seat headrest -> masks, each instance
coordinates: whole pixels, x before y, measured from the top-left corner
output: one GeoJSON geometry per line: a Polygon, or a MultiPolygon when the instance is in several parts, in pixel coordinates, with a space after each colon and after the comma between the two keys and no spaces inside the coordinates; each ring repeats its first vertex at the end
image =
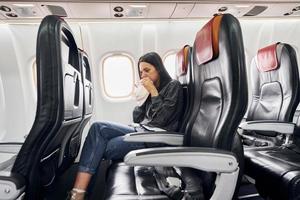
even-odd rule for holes
{"type": "Polygon", "coordinates": [[[183,76],[186,75],[189,62],[189,51],[190,47],[189,45],[185,45],[176,55],[176,73],[177,77],[183,76]]]}
{"type": "Polygon", "coordinates": [[[274,70],[278,68],[279,67],[279,63],[277,53],[277,45],[280,43],[276,43],[258,50],[257,57],[257,67],[259,70],[260,71],[265,72],[274,70]]]}
{"type": "Polygon", "coordinates": [[[218,57],[219,53],[219,33],[221,22],[223,15],[218,15],[213,18],[197,33],[195,43],[196,57],[196,61],[198,65],[205,63],[209,61],[218,57]]]}

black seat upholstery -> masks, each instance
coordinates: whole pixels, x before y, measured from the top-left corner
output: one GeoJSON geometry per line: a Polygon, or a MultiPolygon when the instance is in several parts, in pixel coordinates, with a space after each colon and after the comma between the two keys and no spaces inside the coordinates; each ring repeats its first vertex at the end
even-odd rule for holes
{"type": "MultiPolygon", "coordinates": [[[[292,122],[294,113],[299,101],[299,79],[297,63],[294,53],[290,45],[282,43],[277,43],[258,50],[257,56],[253,58],[251,65],[251,78],[252,100],[248,110],[246,121],[254,121],[271,120],[283,122],[292,122]]],[[[254,136],[247,139],[245,139],[245,143],[250,146],[258,146],[281,145],[284,141],[285,138],[277,132],[271,131],[260,131],[258,130],[254,131],[250,130],[247,132],[242,133],[254,136]]]]}
{"type": "Polygon", "coordinates": [[[180,119],[180,123],[179,132],[184,132],[191,110],[191,106],[193,97],[191,89],[192,74],[191,59],[192,48],[188,45],[185,45],[181,50],[177,52],[176,57],[176,76],[177,80],[181,83],[183,91],[183,95],[184,109],[182,117],[180,119]]]}
{"type": "Polygon", "coordinates": [[[79,145],[73,140],[82,128],[83,124],[84,99],[83,86],[83,81],[82,79],[77,46],[73,36],[71,30],[64,20],[56,16],[47,16],[42,21],[38,32],[36,61],[37,59],[37,80],[38,94],[37,108],[35,120],[29,134],[21,148],[12,169],[12,173],[22,175],[25,179],[26,183],[25,198],[31,200],[38,199],[42,199],[44,188],[50,186],[54,183],[55,177],[64,171],[75,159],[79,149],[79,145]]]}
{"type": "Polygon", "coordinates": [[[295,200],[300,198],[300,153],[299,148],[293,149],[296,147],[276,146],[272,147],[268,147],[255,150],[245,150],[245,173],[255,179],[255,185],[260,195],[265,198],[270,198],[276,200],[280,200],[284,199],[289,200],[295,200]]]}
{"type": "MultiPolygon", "coordinates": [[[[296,128],[293,134],[293,142],[280,146],[272,146],[260,148],[255,148],[245,149],[245,173],[249,176],[255,179],[255,184],[258,191],[262,197],[274,199],[285,199],[289,200],[300,199],[300,159],[299,128],[296,128]]],[[[281,48],[277,53],[280,65],[278,66],[280,71],[275,73],[273,87],[270,81],[270,85],[274,89],[274,84],[280,84],[281,90],[277,91],[276,95],[268,96],[270,98],[276,98],[272,101],[274,105],[282,103],[281,110],[268,107],[269,111],[269,117],[273,116],[274,119],[285,121],[291,121],[293,111],[294,113],[299,88],[298,73],[298,68],[294,49],[289,44],[277,44],[277,49],[281,48]],[[278,80],[281,76],[281,80],[285,80],[284,84],[278,80]]],[[[271,134],[277,134],[276,132],[272,131],[271,134]]],[[[295,119],[296,123],[299,120],[295,119]]],[[[272,91],[274,95],[274,90],[272,90],[272,91]]]]}
{"type": "Polygon", "coordinates": [[[83,96],[84,94],[83,103],[83,112],[82,114],[83,118],[79,126],[78,126],[76,131],[74,131],[68,140],[66,144],[62,147],[62,151],[64,152],[64,157],[63,161],[59,167],[59,171],[62,172],[72,164],[77,156],[80,148],[83,129],[84,129],[87,123],[90,119],[92,115],[93,105],[93,86],[91,76],[91,70],[87,53],[80,49],[79,50],[79,59],[81,75],[81,78],[83,82],[83,96]]]}
{"type": "Polygon", "coordinates": [[[191,88],[194,93],[193,109],[185,131],[185,143],[183,147],[168,147],[152,148],[133,151],[126,155],[124,159],[125,163],[119,163],[111,167],[107,179],[107,186],[106,199],[169,199],[166,193],[162,192],[158,185],[151,166],[173,166],[180,171],[181,179],[186,185],[185,189],[190,195],[197,191],[197,198],[202,198],[231,199],[233,195],[239,172],[238,164],[236,156],[231,151],[237,127],[245,113],[247,101],[247,87],[242,38],[239,22],[232,15],[226,14],[215,17],[209,22],[198,32],[193,48],[193,77],[192,75],[193,83],[191,88]],[[215,177],[206,172],[216,172],[215,177]],[[232,169],[224,169],[228,167],[232,169]]]}

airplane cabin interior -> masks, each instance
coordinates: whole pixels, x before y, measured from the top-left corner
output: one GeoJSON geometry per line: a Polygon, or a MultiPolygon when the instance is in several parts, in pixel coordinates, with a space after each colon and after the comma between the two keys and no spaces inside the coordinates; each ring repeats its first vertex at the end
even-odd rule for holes
{"type": "MultiPolygon", "coordinates": [[[[87,188],[85,200],[167,200],[229,200],[233,199],[250,200],[300,200],[300,83],[299,79],[300,45],[300,2],[296,0],[229,0],[219,1],[121,0],[107,1],[103,0],[23,1],[6,0],[0,2],[0,199],[7,200],[17,199],[36,200],[66,200],[73,187],[85,138],[94,123],[108,121],[132,126],[133,118],[132,113],[136,106],[143,106],[137,100],[135,84],[141,80],[139,58],[149,52],[157,52],[170,77],[181,84],[183,107],[176,132],[155,127],[146,131],[128,133],[122,137],[124,141],[144,144],[146,148],[129,151],[119,160],[102,159],[87,188]]],[[[143,102],[152,98],[148,91],[143,102]]]]}

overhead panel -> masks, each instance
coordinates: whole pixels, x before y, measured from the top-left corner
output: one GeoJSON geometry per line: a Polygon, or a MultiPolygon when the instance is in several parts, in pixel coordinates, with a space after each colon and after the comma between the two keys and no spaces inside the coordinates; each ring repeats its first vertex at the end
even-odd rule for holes
{"type": "Polygon", "coordinates": [[[261,6],[255,5],[254,7],[245,14],[243,15],[246,16],[256,16],[260,14],[265,11],[268,7],[267,6],[259,5],[261,6]]]}
{"type": "Polygon", "coordinates": [[[176,3],[149,3],[149,7],[148,11],[147,18],[170,18],[172,14],[173,13],[176,6],[176,3]]]}
{"type": "Polygon", "coordinates": [[[68,6],[71,12],[73,18],[109,18],[111,17],[111,13],[110,4],[108,3],[68,3],[68,6]]]}
{"type": "MultiPolygon", "coordinates": [[[[300,4],[290,3],[286,4],[262,4],[260,5],[264,5],[268,7],[265,11],[258,15],[261,16],[267,17],[286,16],[290,16],[297,15],[298,13],[297,11],[293,11],[293,9],[300,5],[300,4]]],[[[300,7],[299,8],[300,10],[300,7]]]]}
{"type": "Polygon", "coordinates": [[[5,18],[0,12],[0,19],[5,19],[5,18]]]}
{"type": "Polygon", "coordinates": [[[38,4],[43,12],[47,15],[56,15],[64,17],[71,18],[73,17],[68,6],[68,3],[52,2],[38,2],[38,4]]]}
{"type": "Polygon", "coordinates": [[[30,3],[26,2],[22,3],[2,2],[0,2],[0,13],[6,18],[10,19],[27,18],[41,18],[45,16],[39,7],[40,6],[36,3],[30,3]]]}
{"type": "Polygon", "coordinates": [[[299,10],[295,10],[293,11],[292,16],[300,16],[300,8],[299,10]]]}
{"type": "Polygon", "coordinates": [[[177,2],[176,7],[171,17],[172,18],[183,18],[187,17],[192,10],[195,4],[179,3],[178,4],[177,2]]]}
{"type": "Polygon", "coordinates": [[[190,18],[208,17],[212,17],[214,14],[221,13],[229,13],[237,17],[243,16],[246,13],[250,10],[251,10],[254,5],[250,4],[195,4],[195,6],[187,17],[190,18]]]}
{"type": "Polygon", "coordinates": [[[149,4],[147,3],[111,3],[111,9],[110,7],[111,13],[111,17],[114,18],[146,18],[149,6],[149,4]]]}

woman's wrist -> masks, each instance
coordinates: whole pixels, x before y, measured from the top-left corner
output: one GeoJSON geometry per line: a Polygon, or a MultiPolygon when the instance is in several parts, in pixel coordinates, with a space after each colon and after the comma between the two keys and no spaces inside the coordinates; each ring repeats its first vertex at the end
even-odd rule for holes
{"type": "Polygon", "coordinates": [[[158,96],[158,91],[157,90],[152,90],[150,93],[152,98],[153,97],[158,96]]]}

